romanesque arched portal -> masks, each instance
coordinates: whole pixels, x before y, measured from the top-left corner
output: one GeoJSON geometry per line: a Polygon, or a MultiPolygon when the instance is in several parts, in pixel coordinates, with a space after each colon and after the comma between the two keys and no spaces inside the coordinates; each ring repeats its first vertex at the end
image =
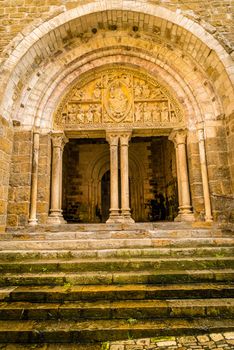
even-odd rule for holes
{"type": "Polygon", "coordinates": [[[123,67],[113,64],[87,73],[80,77],[64,95],[54,114],[52,138],[53,146],[51,205],[49,221],[53,223],[64,222],[61,214],[62,206],[66,220],[73,222],[103,222],[106,213],[110,210],[110,216],[106,222],[118,222],[151,221],[173,219],[193,220],[188,174],[186,152],[186,122],[183,110],[176,98],[165,86],[143,70],[137,70],[131,67],[123,67]],[[66,145],[63,166],[62,165],[62,151],[65,138],[73,141],[66,145]],[[178,148],[176,161],[175,151],[172,143],[168,139],[169,135],[175,141],[178,148]],[[109,173],[109,181],[103,182],[109,173]],[[176,137],[180,138],[182,142],[178,144],[176,137]],[[57,152],[61,153],[59,163],[57,152]],[[62,143],[58,152],[58,142],[62,143]],[[65,186],[62,192],[62,182],[65,186]],[[178,199],[177,187],[180,195],[178,199]],[[180,173],[177,180],[177,171],[180,173]],[[184,171],[179,171],[182,166],[184,171]],[[172,137],[172,131],[176,134],[172,137]],[[109,208],[105,208],[108,202],[109,208]]]}
{"type": "MultiPolygon", "coordinates": [[[[60,162],[64,145],[79,139],[100,140],[111,143],[111,155],[117,147],[117,155],[122,152],[128,160],[130,185],[135,182],[131,175],[132,158],[138,159],[141,140],[146,143],[152,138],[152,145],[160,143],[159,148],[170,149],[169,138],[174,144],[175,161],[164,167],[175,177],[175,168],[177,180],[168,183],[177,183],[179,207],[183,209],[184,218],[193,211],[196,220],[229,220],[231,215],[233,160],[233,111],[232,60],[227,47],[221,41],[217,31],[202,21],[198,23],[187,13],[167,4],[159,6],[147,1],[143,2],[124,1],[124,2],[101,1],[93,1],[70,9],[68,2],[58,11],[52,6],[44,19],[36,20],[16,36],[3,53],[0,83],[0,112],[2,117],[3,141],[1,145],[4,157],[1,167],[3,189],[0,194],[4,200],[2,221],[5,228],[7,216],[9,226],[19,226],[47,222],[48,214],[57,216],[64,209],[62,187],[62,165],[51,174],[51,161],[54,166],[60,162]],[[118,132],[116,146],[111,131],[118,132]],[[168,141],[168,146],[164,145],[164,138],[168,141]],[[58,190],[50,191],[55,186],[58,190]],[[51,138],[53,149],[51,154],[51,138]],[[13,163],[10,171],[11,159],[13,163]]],[[[134,201],[146,207],[144,191],[139,189],[139,199],[134,201]]],[[[131,203],[133,189],[127,189],[131,203]]],[[[153,155],[157,154],[153,146],[148,145],[153,155]]],[[[134,215],[132,208],[125,213],[134,215]]],[[[149,184],[149,191],[156,191],[149,184]]],[[[150,169],[146,178],[150,180],[150,169]]],[[[152,179],[151,184],[160,182],[152,179]]],[[[90,213],[93,212],[93,198],[90,213]]],[[[122,182],[128,184],[126,178],[122,182]]]]}

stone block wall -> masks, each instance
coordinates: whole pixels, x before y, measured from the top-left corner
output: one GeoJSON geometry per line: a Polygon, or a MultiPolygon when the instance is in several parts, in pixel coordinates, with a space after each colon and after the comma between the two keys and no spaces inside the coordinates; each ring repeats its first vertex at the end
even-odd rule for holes
{"type": "Polygon", "coordinates": [[[234,195],[234,112],[227,117],[226,118],[226,130],[227,138],[228,154],[228,158],[230,169],[231,176],[232,180],[232,192],[234,195]]]}
{"type": "Polygon", "coordinates": [[[37,203],[37,213],[38,223],[45,224],[47,220],[49,212],[50,206],[50,192],[51,160],[51,142],[50,135],[46,134],[45,135],[41,134],[40,137],[39,149],[38,170],[38,180],[37,203]]]}
{"type": "Polygon", "coordinates": [[[8,206],[8,210],[7,225],[15,227],[25,226],[28,222],[30,202],[31,180],[32,154],[32,131],[17,131],[17,128],[14,133],[13,144],[13,149],[12,153],[10,174],[9,189],[8,206]]]}
{"type": "Polygon", "coordinates": [[[196,220],[204,220],[205,211],[204,204],[204,199],[202,179],[201,172],[200,160],[198,140],[196,132],[189,132],[187,140],[187,151],[188,165],[190,185],[191,197],[193,210],[196,220]]]}
{"type": "Polygon", "coordinates": [[[0,117],[0,233],[5,231],[6,222],[7,214],[8,192],[9,181],[10,167],[12,148],[13,134],[13,129],[12,125],[5,120],[1,115],[0,117]]]}
{"type": "Polygon", "coordinates": [[[211,201],[214,220],[217,221],[234,221],[233,195],[231,183],[231,177],[228,158],[228,145],[226,141],[226,129],[224,125],[222,120],[218,121],[213,121],[207,122],[205,130],[206,136],[205,141],[207,158],[208,174],[211,197],[211,201]]]}

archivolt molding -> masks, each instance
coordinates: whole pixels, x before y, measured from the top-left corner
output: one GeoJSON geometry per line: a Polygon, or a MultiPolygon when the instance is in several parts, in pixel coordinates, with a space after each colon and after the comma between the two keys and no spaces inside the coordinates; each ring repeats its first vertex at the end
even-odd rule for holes
{"type": "MultiPolygon", "coordinates": [[[[204,69],[207,69],[207,65],[211,64],[212,68],[212,72],[215,72],[214,61],[216,66],[220,62],[225,68],[230,77],[232,72],[232,64],[229,56],[218,42],[199,25],[184,17],[159,6],[148,4],[138,3],[130,1],[125,1],[118,4],[105,0],[97,2],[92,2],[88,4],[66,12],[59,15],[40,25],[27,35],[23,39],[14,50],[3,66],[2,83],[2,92],[5,91],[3,95],[4,104],[1,111],[6,117],[10,118],[9,111],[14,103],[14,93],[19,90],[20,86],[25,85],[24,80],[26,73],[31,71],[36,70],[36,74],[41,74],[39,69],[43,70],[48,58],[53,56],[57,51],[53,51],[50,47],[56,44],[53,43],[54,31],[59,30],[62,38],[55,40],[60,42],[61,46],[65,42],[70,50],[66,35],[65,25],[71,30],[76,30],[76,24],[80,27],[83,19],[85,24],[85,16],[90,16],[95,19],[99,15],[106,11],[117,10],[128,11],[133,13],[133,17],[142,14],[148,16],[147,18],[154,24],[154,20],[159,20],[174,24],[173,34],[182,29],[186,31],[188,35],[194,35],[194,38],[189,45],[186,40],[181,41],[186,43],[188,53],[192,55],[196,53],[194,57],[204,69]],[[204,57],[199,58],[199,51],[204,57]],[[11,80],[8,79],[11,74],[11,80]],[[208,59],[204,60],[205,56],[208,59]]],[[[169,40],[174,47],[178,46],[176,37],[172,36],[169,40]]],[[[219,79],[214,78],[214,83],[220,86],[219,79]]],[[[227,78],[226,83],[227,88],[230,89],[230,85],[227,78]]],[[[85,42],[89,38],[83,37],[81,39],[85,42]]],[[[224,69],[222,79],[223,81],[226,73],[224,69]]],[[[160,37],[162,34],[153,36],[156,38],[160,37]]],[[[75,32],[71,35],[75,36],[75,32]]]]}
{"type": "Polygon", "coordinates": [[[182,103],[187,119],[196,121],[197,120],[202,120],[204,116],[215,117],[219,112],[219,108],[216,103],[210,104],[211,97],[206,91],[204,87],[194,83],[199,90],[201,97],[192,90],[193,86],[189,86],[186,82],[184,78],[163,62],[156,59],[154,63],[150,61],[150,57],[145,57],[145,59],[128,55],[111,55],[113,56],[102,57],[86,64],[82,64],[82,68],[71,71],[69,75],[65,75],[48,100],[46,105],[44,105],[44,109],[40,108],[40,112],[37,116],[41,115],[41,127],[48,127],[48,122],[42,117],[45,116],[51,115],[57,105],[61,100],[62,96],[62,92],[69,89],[74,80],[79,78],[81,75],[89,70],[93,71],[93,66],[98,67],[108,64],[110,65],[114,60],[116,63],[125,64],[140,69],[146,70],[158,80],[162,83],[166,84],[170,91],[174,91],[178,100],[182,103]],[[204,105],[199,107],[199,103],[204,105]],[[204,110],[200,109],[204,106],[204,110]]]}
{"type": "MultiPolygon", "coordinates": [[[[24,90],[24,101],[19,102],[19,105],[24,105],[26,109],[18,108],[19,113],[17,119],[21,119],[26,115],[31,118],[31,124],[35,116],[37,116],[36,125],[40,126],[40,119],[42,122],[41,127],[49,127],[48,120],[62,97],[66,89],[83,73],[89,69],[93,69],[94,65],[101,66],[98,62],[98,57],[102,58],[102,64],[110,63],[108,56],[112,58],[113,63],[117,54],[122,53],[122,62],[134,63],[133,65],[138,66],[142,65],[146,69],[151,65],[150,69],[155,71],[162,81],[166,79],[166,84],[170,86],[170,89],[176,91],[178,99],[185,99],[183,96],[187,94],[190,101],[187,105],[187,110],[186,115],[190,114],[191,105],[196,106],[195,98],[201,110],[199,113],[197,107],[193,112],[193,117],[202,120],[200,114],[204,117],[214,117],[222,113],[219,105],[217,95],[214,99],[215,94],[209,87],[210,84],[202,84],[205,80],[200,71],[191,69],[190,62],[187,62],[187,69],[184,61],[183,70],[177,73],[180,64],[178,55],[174,57],[174,53],[164,50],[158,51],[155,57],[140,48],[144,45],[139,40],[135,40],[135,46],[132,46],[130,51],[125,47],[120,46],[116,48],[109,46],[105,48],[101,46],[99,51],[96,50],[92,51],[92,46],[89,47],[89,54],[82,58],[76,59],[78,57],[70,51],[62,60],[63,64],[65,59],[68,64],[64,67],[62,63],[49,65],[41,76],[32,78],[31,86],[35,85],[30,91],[24,90]],[[170,57],[172,62],[177,64],[175,68],[170,61],[170,66],[168,65],[170,57]],[[182,88],[186,93],[178,93],[182,88]],[[143,62],[144,57],[145,63],[139,64],[140,60],[143,62]],[[72,61],[67,61],[69,56],[72,61]],[[171,78],[167,73],[170,72],[171,78]],[[160,70],[162,66],[161,72],[155,70],[160,70]],[[151,68],[154,64],[154,69],[151,68]],[[41,95],[38,94],[41,90],[41,95]],[[142,57],[141,60],[138,56],[142,57]],[[164,74],[162,72],[163,68],[164,74]]],[[[16,117],[17,111],[14,112],[16,117]]]]}
{"type": "Polygon", "coordinates": [[[64,25],[69,22],[85,16],[108,11],[129,11],[135,13],[141,13],[150,16],[160,18],[183,28],[197,37],[207,45],[211,49],[218,52],[223,60],[228,56],[223,48],[214,37],[207,32],[203,27],[180,14],[176,14],[168,9],[157,5],[143,3],[126,0],[123,2],[113,2],[109,0],[101,0],[97,2],[91,1],[90,3],[65,12],[43,23],[34,29],[21,40],[15,49],[14,49],[6,63],[6,67],[14,66],[16,62],[24,56],[30,48],[46,35],[53,30],[64,25]]]}

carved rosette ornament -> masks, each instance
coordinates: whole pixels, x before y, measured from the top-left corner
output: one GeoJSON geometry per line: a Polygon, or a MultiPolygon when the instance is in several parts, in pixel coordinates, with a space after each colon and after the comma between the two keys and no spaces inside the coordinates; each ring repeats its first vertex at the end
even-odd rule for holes
{"type": "Polygon", "coordinates": [[[172,128],[184,125],[184,119],[179,105],[175,98],[169,93],[165,87],[160,85],[157,81],[143,73],[137,71],[118,67],[103,71],[99,71],[94,74],[87,76],[73,87],[65,96],[61,102],[54,116],[54,129],[75,129],[79,130],[84,128],[91,129],[103,128],[115,126],[127,126],[133,128],[162,128],[167,127],[172,128]]]}

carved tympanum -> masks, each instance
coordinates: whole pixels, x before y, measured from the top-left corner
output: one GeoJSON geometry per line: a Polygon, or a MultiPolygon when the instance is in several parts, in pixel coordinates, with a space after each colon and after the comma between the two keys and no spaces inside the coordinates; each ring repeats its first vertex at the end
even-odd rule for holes
{"type": "Polygon", "coordinates": [[[90,75],[75,85],[68,94],[64,97],[57,110],[54,117],[54,128],[65,129],[72,129],[91,128],[97,128],[114,125],[127,125],[133,127],[173,127],[183,125],[183,116],[178,103],[168,91],[156,81],[150,77],[136,71],[116,67],[105,71],[100,71],[99,74],[90,75]]]}

